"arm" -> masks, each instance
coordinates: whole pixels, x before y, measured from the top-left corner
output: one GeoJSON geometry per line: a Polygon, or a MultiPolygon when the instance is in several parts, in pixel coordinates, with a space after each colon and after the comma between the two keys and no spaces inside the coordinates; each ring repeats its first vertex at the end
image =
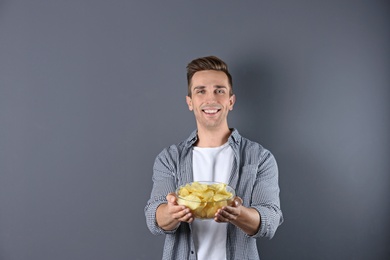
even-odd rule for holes
{"type": "Polygon", "coordinates": [[[187,215],[187,209],[177,205],[174,193],[176,189],[176,179],[178,156],[177,148],[173,146],[168,149],[164,149],[156,158],[153,168],[153,186],[150,197],[145,208],[145,212],[146,222],[149,229],[153,234],[157,235],[175,232],[181,221],[191,222],[191,215],[187,215]]]}
{"type": "Polygon", "coordinates": [[[250,172],[256,171],[254,175],[256,179],[251,190],[247,189],[243,198],[246,203],[245,205],[240,198],[238,204],[236,203],[229,207],[222,208],[215,217],[216,222],[230,222],[244,231],[247,235],[255,237],[265,237],[272,238],[274,235],[278,226],[283,222],[283,217],[280,208],[279,194],[278,177],[278,170],[276,162],[272,154],[265,149],[260,157],[260,163],[258,167],[254,167],[250,172]]]}
{"type": "Polygon", "coordinates": [[[242,198],[236,197],[234,201],[232,206],[227,206],[219,209],[215,215],[215,221],[220,223],[225,222],[229,222],[240,228],[243,231],[250,236],[254,235],[258,232],[260,225],[260,220],[261,222],[260,216],[257,210],[253,208],[249,208],[242,205],[242,198]]]}

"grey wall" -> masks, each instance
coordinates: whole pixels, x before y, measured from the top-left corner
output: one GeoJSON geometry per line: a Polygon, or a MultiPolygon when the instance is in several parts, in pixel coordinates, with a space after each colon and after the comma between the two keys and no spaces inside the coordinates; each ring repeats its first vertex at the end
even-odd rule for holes
{"type": "Polygon", "coordinates": [[[230,118],[230,126],[238,128],[242,135],[261,143],[275,154],[280,168],[281,203],[285,220],[273,240],[258,240],[262,259],[389,259],[390,209],[390,126],[389,83],[390,55],[389,5],[381,1],[185,1],[5,1],[0,2],[0,260],[160,259],[164,237],[153,237],[146,228],[143,210],[150,193],[153,160],[162,148],[186,138],[195,126],[193,115],[187,110],[185,102],[186,89],[185,66],[193,58],[211,54],[219,56],[230,64],[234,80],[237,102],[230,118]]]}

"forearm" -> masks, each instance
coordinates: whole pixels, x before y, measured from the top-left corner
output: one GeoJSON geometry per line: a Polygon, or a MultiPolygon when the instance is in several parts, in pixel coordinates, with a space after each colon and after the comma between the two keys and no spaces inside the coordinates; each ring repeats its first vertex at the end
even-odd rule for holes
{"type": "Polygon", "coordinates": [[[261,219],[259,212],[257,210],[253,208],[249,208],[242,206],[241,207],[241,213],[235,220],[231,220],[230,222],[241,229],[244,232],[250,236],[255,235],[258,231],[260,227],[261,219]]]}

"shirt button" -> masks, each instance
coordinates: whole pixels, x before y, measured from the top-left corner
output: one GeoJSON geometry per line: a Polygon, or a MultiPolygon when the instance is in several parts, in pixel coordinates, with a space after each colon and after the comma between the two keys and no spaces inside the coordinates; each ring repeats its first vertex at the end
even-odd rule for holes
{"type": "Polygon", "coordinates": [[[191,254],[194,254],[194,251],[191,251],[191,254]]]}

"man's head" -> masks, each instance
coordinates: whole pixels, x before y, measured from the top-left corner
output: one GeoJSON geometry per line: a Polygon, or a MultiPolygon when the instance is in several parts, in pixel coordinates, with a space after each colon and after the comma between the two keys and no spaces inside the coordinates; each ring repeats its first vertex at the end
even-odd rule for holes
{"type": "Polygon", "coordinates": [[[225,63],[217,57],[211,56],[210,57],[198,58],[189,63],[187,67],[188,87],[188,95],[186,96],[186,100],[189,110],[194,112],[198,129],[209,129],[207,130],[223,129],[228,130],[227,117],[230,110],[232,110],[235,102],[235,96],[232,91],[232,83],[230,74],[225,63]]]}
{"type": "Polygon", "coordinates": [[[215,56],[208,56],[206,57],[198,58],[190,62],[187,66],[187,72],[188,92],[188,96],[191,97],[192,95],[191,87],[192,85],[192,79],[195,73],[201,71],[210,70],[221,71],[225,73],[228,79],[230,88],[229,91],[229,95],[231,96],[233,95],[232,84],[232,78],[228,70],[228,67],[226,63],[217,57],[215,56]]]}

